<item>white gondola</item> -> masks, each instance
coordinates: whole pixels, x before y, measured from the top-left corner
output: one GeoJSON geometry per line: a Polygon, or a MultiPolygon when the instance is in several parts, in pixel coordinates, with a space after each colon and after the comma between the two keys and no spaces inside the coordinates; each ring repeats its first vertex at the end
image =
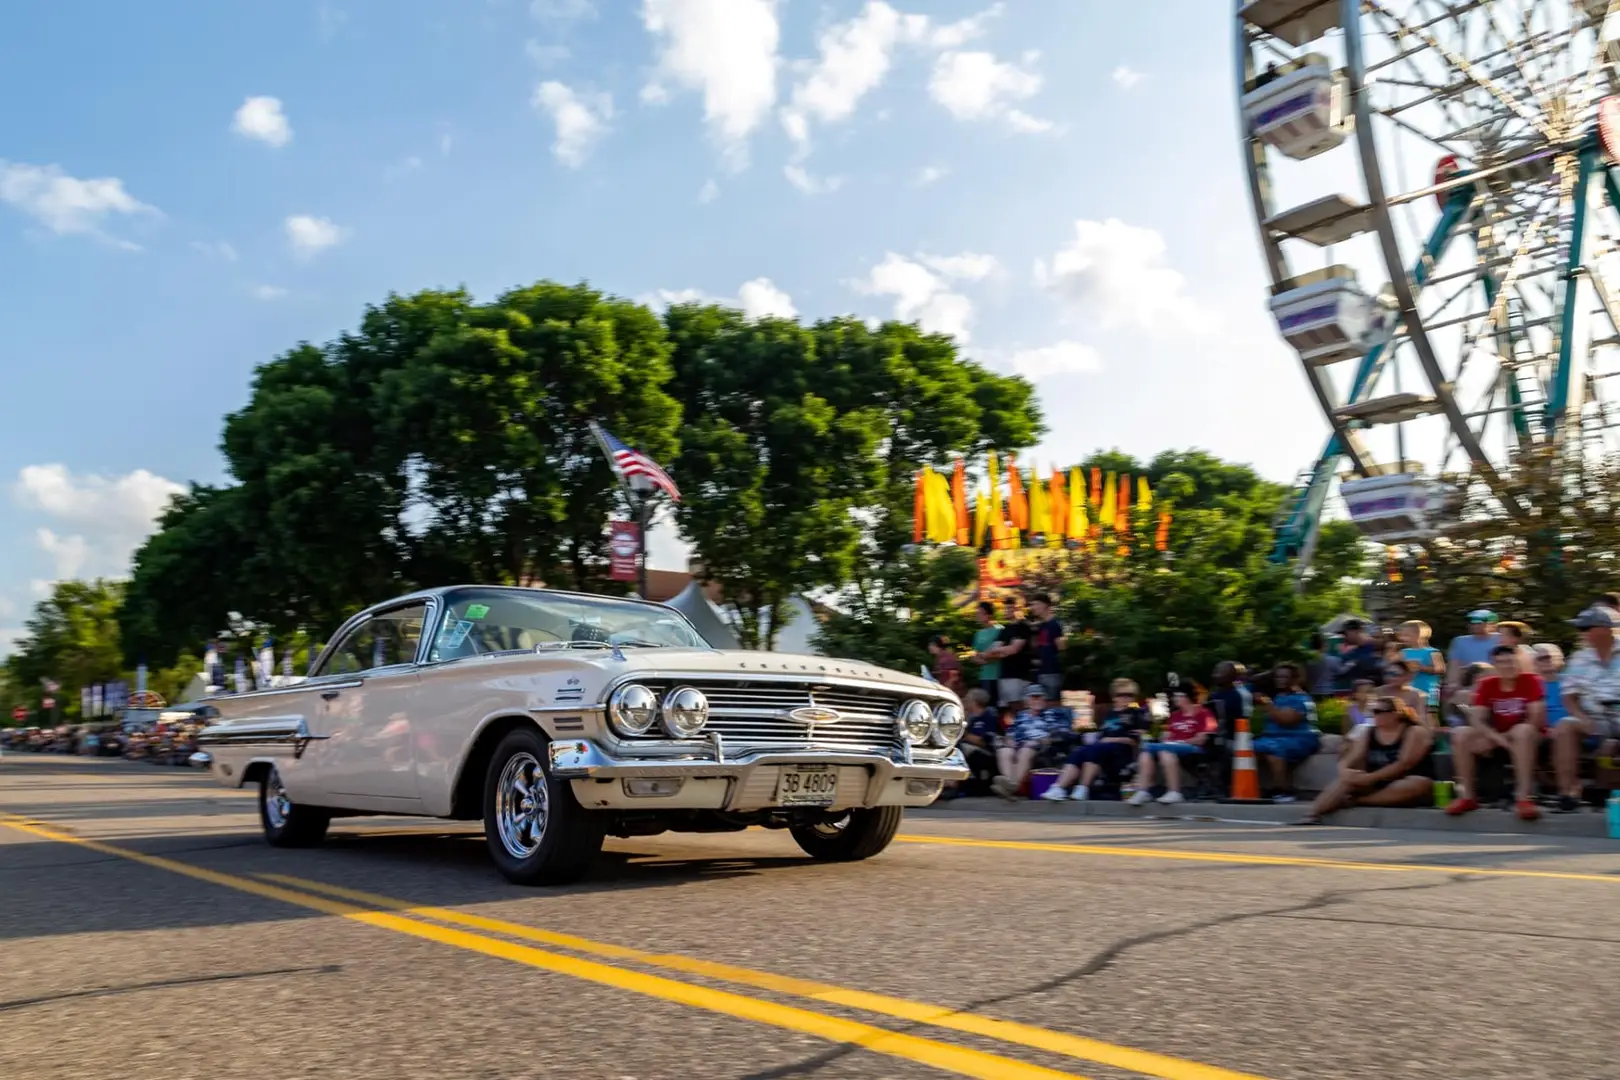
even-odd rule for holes
{"type": "Polygon", "coordinates": [[[1308,364],[1321,365],[1361,357],[1380,341],[1393,321],[1390,310],[1360,289],[1354,269],[1341,264],[1286,280],[1283,289],[1272,298],[1270,306],[1280,332],[1308,364]]]}
{"type": "Polygon", "coordinates": [[[1385,544],[1407,543],[1430,539],[1438,535],[1449,490],[1432,477],[1408,472],[1391,475],[1377,475],[1343,481],[1341,490],[1351,521],[1369,538],[1385,544]]]}
{"type": "Polygon", "coordinates": [[[1334,71],[1327,59],[1319,54],[1309,54],[1294,62],[1271,70],[1256,78],[1241,98],[1245,118],[1255,136],[1294,160],[1305,160],[1339,146],[1353,129],[1342,77],[1334,71]]]}

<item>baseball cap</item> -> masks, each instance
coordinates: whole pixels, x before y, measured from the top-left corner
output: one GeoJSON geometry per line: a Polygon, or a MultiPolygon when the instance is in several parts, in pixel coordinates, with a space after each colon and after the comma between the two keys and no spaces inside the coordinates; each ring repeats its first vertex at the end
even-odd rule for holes
{"type": "Polygon", "coordinates": [[[1592,606],[1584,610],[1575,618],[1570,620],[1572,625],[1579,629],[1585,630],[1596,628],[1612,628],[1616,626],[1616,614],[1603,606],[1592,606]]]}
{"type": "Polygon", "coordinates": [[[1476,609],[1468,614],[1467,618],[1470,623],[1489,623],[1497,621],[1495,613],[1487,609],[1476,609]]]}
{"type": "Polygon", "coordinates": [[[1037,698],[1046,699],[1045,689],[1038,685],[1031,685],[1026,690],[1025,696],[1026,700],[1037,698]]]}

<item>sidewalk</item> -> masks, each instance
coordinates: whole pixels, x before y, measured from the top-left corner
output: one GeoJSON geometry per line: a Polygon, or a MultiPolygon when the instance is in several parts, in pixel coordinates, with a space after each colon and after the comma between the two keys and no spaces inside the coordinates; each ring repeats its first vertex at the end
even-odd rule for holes
{"type": "MultiPolygon", "coordinates": [[[[1267,823],[1283,826],[1304,816],[1307,803],[1289,805],[1201,802],[1133,807],[1120,801],[1050,802],[1042,800],[1020,800],[1016,802],[990,797],[939,801],[925,810],[907,811],[943,817],[953,814],[978,814],[1034,817],[1051,819],[1070,818],[1211,821],[1267,823]]],[[[1538,822],[1521,822],[1512,812],[1487,808],[1459,817],[1450,817],[1435,808],[1394,809],[1356,808],[1328,816],[1328,826],[1439,831],[1485,834],[1543,835],[1561,837],[1608,838],[1606,814],[1590,807],[1572,815],[1546,812],[1538,822]]]]}

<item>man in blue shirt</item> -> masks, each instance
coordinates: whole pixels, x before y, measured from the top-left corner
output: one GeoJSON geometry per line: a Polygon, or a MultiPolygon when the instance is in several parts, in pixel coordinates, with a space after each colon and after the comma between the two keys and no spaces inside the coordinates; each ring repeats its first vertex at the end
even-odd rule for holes
{"type": "Polygon", "coordinates": [[[1448,650],[1447,677],[1448,688],[1454,689],[1463,672],[1473,665],[1479,663],[1492,663],[1492,652],[1500,641],[1494,629],[1498,617],[1487,609],[1477,609],[1468,614],[1470,633],[1453,638],[1448,650]]]}
{"type": "Polygon", "coordinates": [[[1044,690],[1038,686],[1029,686],[1026,695],[1025,708],[1016,715],[1006,736],[1001,739],[997,754],[1000,771],[992,785],[996,793],[1008,798],[1014,798],[1019,787],[1032,767],[1036,754],[1074,728],[1072,714],[1060,706],[1050,706],[1044,690]]]}

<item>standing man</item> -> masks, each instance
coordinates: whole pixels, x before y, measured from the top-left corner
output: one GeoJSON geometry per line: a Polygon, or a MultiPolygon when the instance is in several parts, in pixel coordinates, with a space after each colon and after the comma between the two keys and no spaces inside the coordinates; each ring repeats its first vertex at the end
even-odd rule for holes
{"type": "Polygon", "coordinates": [[[1469,633],[1455,637],[1448,648],[1447,676],[1448,690],[1454,690],[1463,672],[1473,665],[1479,663],[1491,663],[1493,651],[1500,641],[1494,630],[1496,615],[1487,609],[1477,609],[1469,613],[1469,633]]]}
{"type": "Polygon", "coordinates": [[[990,705],[1001,704],[1014,704],[999,701],[999,682],[1001,663],[990,656],[999,640],[1002,628],[995,618],[995,607],[988,601],[980,601],[976,607],[975,616],[979,625],[972,638],[973,659],[979,664],[979,687],[985,691],[990,705]]]}
{"type": "Polygon", "coordinates": [[[1620,657],[1616,657],[1614,629],[1620,617],[1606,606],[1592,605],[1571,622],[1581,632],[1585,643],[1570,660],[1563,673],[1560,686],[1567,715],[1553,733],[1561,812],[1572,812],[1579,809],[1582,791],[1579,779],[1579,760],[1583,746],[1600,750],[1605,742],[1620,735],[1620,657]]]}
{"type": "Polygon", "coordinates": [[[1035,651],[1036,677],[1050,702],[1060,702],[1063,687],[1062,654],[1068,642],[1062,624],[1054,615],[1050,598],[1046,593],[1038,593],[1031,599],[1030,606],[1033,622],[1033,643],[1035,651]]]}
{"type": "Polygon", "coordinates": [[[1000,662],[999,682],[999,700],[1003,706],[1016,706],[1025,700],[1025,694],[1032,675],[1031,629],[1021,613],[1019,600],[1015,597],[1006,602],[1005,612],[1006,617],[998,638],[998,643],[989,655],[1000,662]]]}
{"type": "Polygon", "coordinates": [[[1342,626],[1343,641],[1340,647],[1339,689],[1344,690],[1352,689],[1357,680],[1366,679],[1376,684],[1381,681],[1383,674],[1382,650],[1368,637],[1366,624],[1358,619],[1349,619],[1342,626]]]}

